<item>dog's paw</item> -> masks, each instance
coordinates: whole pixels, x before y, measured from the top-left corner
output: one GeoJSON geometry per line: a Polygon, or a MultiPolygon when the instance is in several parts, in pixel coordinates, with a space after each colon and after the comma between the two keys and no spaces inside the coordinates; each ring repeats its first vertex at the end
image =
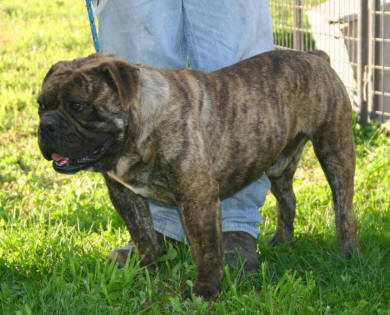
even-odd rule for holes
{"type": "Polygon", "coordinates": [[[121,269],[125,266],[129,255],[133,249],[133,246],[129,245],[127,245],[129,246],[116,248],[112,250],[107,259],[108,263],[114,263],[117,267],[121,269]]]}
{"type": "Polygon", "coordinates": [[[194,294],[203,298],[208,301],[215,300],[217,297],[219,293],[219,285],[217,285],[212,283],[201,281],[195,281],[193,292],[194,294]]]}
{"type": "Polygon", "coordinates": [[[290,234],[285,233],[277,231],[272,238],[269,243],[272,246],[276,246],[281,244],[290,242],[293,240],[293,236],[290,234]]]}
{"type": "Polygon", "coordinates": [[[359,242],[355,239],[351,239],[339,245],[339,251],[341,256],[347,259],[349,259],[360,254],[360,247],[359,242]]]}

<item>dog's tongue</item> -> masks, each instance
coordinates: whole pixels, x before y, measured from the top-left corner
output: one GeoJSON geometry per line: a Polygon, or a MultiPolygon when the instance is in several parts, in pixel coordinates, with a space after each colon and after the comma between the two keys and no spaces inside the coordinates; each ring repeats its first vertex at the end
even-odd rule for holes
{"type": "Polygon", "coordinates": [[[51,156],[51,157],[56,163],[57,164],[61,166],[62,166],[68,163],[69,162],[69,158],[65,157],[62,156],[56,153],[53,153],[51,156]]]}

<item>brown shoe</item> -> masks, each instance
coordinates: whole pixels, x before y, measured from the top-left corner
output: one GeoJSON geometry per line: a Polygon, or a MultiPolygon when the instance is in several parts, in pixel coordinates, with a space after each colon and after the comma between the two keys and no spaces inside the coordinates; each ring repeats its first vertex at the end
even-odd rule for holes
{"type": "Polygon", "coordinates": [[[258,271],[258,262],[259,256],[256,250],[257,248],[257,243],[256,239],[249,234],[245,232],[237,231],[232,232],[223,232],[223,243],[225,263],[233,268],[239,268],[243,265],[243,271],[246,273],[254,273],[258,271]]]}
{"type": "Polygon", "coordinates": [[[174,239],[164,235],[156,231],[157,237],[157,238],[159,242],[162,246],[170,244],[175,247],[179,246],[181,246],[179,245],[183,243],[174,239]]]}

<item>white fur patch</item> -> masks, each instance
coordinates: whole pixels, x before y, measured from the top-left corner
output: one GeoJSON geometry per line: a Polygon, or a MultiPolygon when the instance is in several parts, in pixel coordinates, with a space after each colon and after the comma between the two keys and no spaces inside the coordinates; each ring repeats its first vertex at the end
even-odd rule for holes
{"type": "Polygon", "coordinates": [[[125,175],[129,168],[130,164],[130,160],[126,157],[120,157],[118,161],[116,167],[115,172],[118,177],[122,177],[125,175]]]}
{"type": "Polygon", "coordinates": [[[144,119],[155,119],[156,115],[158,116],[163,109],[164,111],[164,105],[168,104],[170,92],[169,84],[167,80],[158,70],[152,69],[148,67],[140,67],[140,87],[141,85],[140,94],[140,104],[142,104],[140,109],[144,119]]]}
{"type": "Polygon", "coordinates": [[[115,118],[114,121],[115,125],[120,129],[123,129],[125,124],[124,125],[124,120],[120,118],[115,118]]]}
{"type": "Polygon", "coordinates": [[[137,194],[147,198],[152,196],[152,194],[151,190],[144,186],[134,186],[129,184],[123,179],[128,171],[131,164],[130,158],[126,157],[121,157],[118,161],[115,170],[115,172],[108,172],[107,174],[112,178],[123,185],[124,186],[132,191],[137,194]]]}
{"type": "Polygon", "coordinates": [[[111,172],[107,172],[108,177],[109,176],[116,181],[135,193],[142,196],[146,198],[151,198],[153,195],[151,190],[146,187],[136,187],[131,185],[127,183],[121,178],[111,172]]]}

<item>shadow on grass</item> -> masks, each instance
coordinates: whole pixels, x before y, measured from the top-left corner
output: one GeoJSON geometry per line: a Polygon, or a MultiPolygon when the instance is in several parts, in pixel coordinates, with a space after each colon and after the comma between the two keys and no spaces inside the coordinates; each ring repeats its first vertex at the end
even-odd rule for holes
{"type": "MultiPolygon", "coordinates": [[[[313,303],[323,310],[329,306],[334,310],[341,310],[355,307],[360,302],[364,310],[371,310],[371,306],[383,307],[388,297],[390,279],[387,265],[389,257],[389,241],[381,232],[385,225],[379,217],[376,222],[372,222],[372,218],[363,214],[359,221],[361,225],[370,222],[366,228],[362,228],[360,234],[362,253],[348,260],[338,256],[334,231],[330,231],[323,234],[311,233],[301,233],[291,244],[274,247],[268,246],[269,235],[259,241],[261,256],[258,275],[242,278],[238,271],[227,269],[218,303],[231,310],[235,310],[245,303],[266,311],[276,305],[283,310],[291,305],[298,307],[313,303]]],[[[173,246],[167,245],[166,255],[154,267],[138,268],[139,256],[133,255],[129,268],[121,272],[115,271],[112,266],[107,265],[103,254],[97,249],[86,251],[78,239],[69,241],[59,238],[49,247],[58,252],[48,258],[32,257],[30,262],[13,262],[5,258],[0,258],[0,277],[2,284],[0,296],[8,304],[23,304],[26,299],[48,301],[54,297],[59,299],[68,294],[77,299],[92,297],[98,301],[99,307],[125,304],[134,299],[134,303],[143,307],[152,301],[159,303],[166,301],[178,303],[177,307],[190,307],[184,298],[190,291],[196,271],[187,245],[173,246]]],[[[41,307],[38,301],[34,309],[41,307]]]]}

